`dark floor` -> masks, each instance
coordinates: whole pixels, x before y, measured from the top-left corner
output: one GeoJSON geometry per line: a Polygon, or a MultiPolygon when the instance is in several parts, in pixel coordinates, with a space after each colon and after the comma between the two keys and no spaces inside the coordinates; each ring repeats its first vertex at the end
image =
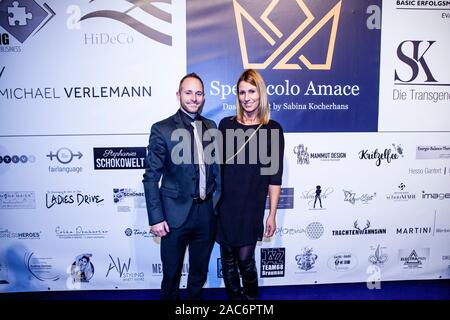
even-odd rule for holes
{"type": "MultiPolygon", "coordinates": [[[[260,288],[260,300],[450,300],[450,279],[443,280],[395,281],[382,282],[379,289],[368,290],[366,283],[325,284],[315,285],[275,286],[260,288]]],[[[0,293],[0,300],[155,300],[159,299],[159,290],[119,290],[103,291],[97,290],[95,291],[70,291],[48,292],[13,293],[0,293]]],[[[204,300],[226,300],[225,292],[223,288],[204,289],[204,300]]],[[[182,299],[184,296],[184,290],[182,290],[182,299]]]]}

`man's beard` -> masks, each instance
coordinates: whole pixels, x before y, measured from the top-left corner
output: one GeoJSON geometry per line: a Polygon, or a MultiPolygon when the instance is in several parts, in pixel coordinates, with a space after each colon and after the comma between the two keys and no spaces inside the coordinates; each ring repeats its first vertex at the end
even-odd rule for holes
{"type": "Polygon", "coordinates": [[[180,107],[186,112],[192,115],[201,114],[202,108],[203,110],[204,102],[200,105],[196,112],[193,112],[189,111],[189,110],[184,103],[180,101],[180,107]]]}

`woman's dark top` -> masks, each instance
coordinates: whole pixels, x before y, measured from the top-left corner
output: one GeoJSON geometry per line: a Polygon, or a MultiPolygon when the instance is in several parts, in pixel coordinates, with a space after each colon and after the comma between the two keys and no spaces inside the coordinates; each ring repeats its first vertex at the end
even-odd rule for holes
{"type": "Polygon", "coordinates": [[[221,120],[219,126],[223,139],[222,156],[224,160],[222,167],[222,193],[218,209],[218,225],[216,238],[217,242],[233,246],[242,246],[252,244],[262,240],[264,229],[263,221],[269,185],[281,185],[282,181],[284,145],[284,136],[281,126],[276,121],[270,120],[267,125],[262,125],[242,151],[231,160],[225,163],[240,148],[250,135],[260,125],[244,125],[237,122],[236,117],[227,117],[221,120]],[[237,138],[239,132],[247,134],[245,140],[237,138]],[[272,168],[268,175],[260,170],[272,168]],[[271,155],[276,156],[274,160],[271,155]]]}

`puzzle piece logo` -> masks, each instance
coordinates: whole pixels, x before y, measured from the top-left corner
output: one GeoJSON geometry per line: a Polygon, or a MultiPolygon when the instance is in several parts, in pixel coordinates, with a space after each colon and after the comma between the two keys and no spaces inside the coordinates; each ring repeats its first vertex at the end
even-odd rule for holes
{"type": "Polygon", "coordinates": [[[310,70],[330,70],[332,63],[342,1],[338,1],[332,8],[321,17],[311,11],[303,0],[287,1],[272,0],[267,7],[259,17],[253,17],[242,4],[242,0],[233,0],[233,4],[241,54],[244,68],[265,69],[274,64],[273,69],[298,70],[304,67],[310,70]],[[308,56],[303,49],[316,38],[322,37],[328,25],[331,25],[330,31],[324,38],[325,43],[323,47],[325,57],[322,63],[311,62],[315,57],[308,56]],[[252,58],[258,62],[250,62],[252,53],[260,51],[257,47],[253,50],[251,45],[265,45],[271,54],[262,61],[261,57],[252,58]],[[287,26],[285,22],[291,20],[284,18],[283,9],[285,13],[296,14],[301,18],[297,26],[287,26]],[[285,9],[286,4],[290,6],[285,9]]]}
{"type": "Polygon", "coordinates": [[[39,30],[52,19],[55,14],[51,8],[46,4],[44,3],[42,7],[33,0],[0,0],[0,26],[22,43],[34,32],[39,30]]]}
{"type": "Polygon", "coordinates": [[[8,11],[9,15],[8,19],[9,21],[9,25],[12,26],[18,25],[21,26],[26,26],[27,24],[27,19],[32,19],[32,13],[28,12],[26,14],[26,8],[24,7],[19,7],[19,3],[18,1],[14,1],[13,3],[13,7],[8,7],[8,11]]]}

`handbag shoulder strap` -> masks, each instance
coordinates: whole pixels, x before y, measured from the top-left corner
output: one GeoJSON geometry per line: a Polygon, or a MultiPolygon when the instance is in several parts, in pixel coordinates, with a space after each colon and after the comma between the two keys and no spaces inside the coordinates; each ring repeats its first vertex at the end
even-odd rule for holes
{"type": "Polygon", "coordinates": [[[262,123],[260,123],[258,127],[256,129],[250,136],[247,140],[237,151],[237,152],[225,161],[225,165],[227,163],[239,154],[244,148],[257,132],[260,128],[262,125],[262,123]]]}

